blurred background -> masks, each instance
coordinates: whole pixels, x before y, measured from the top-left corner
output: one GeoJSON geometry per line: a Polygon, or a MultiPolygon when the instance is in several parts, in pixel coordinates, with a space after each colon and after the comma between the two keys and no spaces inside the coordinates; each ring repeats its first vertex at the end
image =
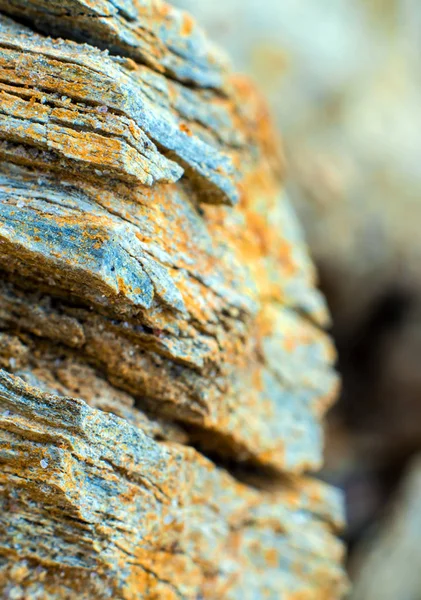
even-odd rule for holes
{"type": "Polygon", "coordinates": [[[219,44],[227,50],[237,69],[251,75],[266,95],[284,143],[289,175],[289,194],[300,217],[332,316],[332,331],[338,351],[338,367],[344,380],[340,402],[331,412],[327,426],[325,479],[345,490],[348,524],[344,537],[348,547],[348,566],[353,585],[352,600],[421,600],[421,140],[421,0],[174,0],[175,4],[189,10],[219,44]]]}

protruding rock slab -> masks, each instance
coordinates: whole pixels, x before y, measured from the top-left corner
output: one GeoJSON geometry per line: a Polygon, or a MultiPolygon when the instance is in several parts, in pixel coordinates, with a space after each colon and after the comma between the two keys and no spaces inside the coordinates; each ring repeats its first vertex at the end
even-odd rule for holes
{"type": "Polygon", "coordinates": [[[270,598],[339,598],[343,588],[343,577],[338,565],[343,550],[332,534],[341,521],[339,500],[334,492],[320,483],[306,478],[286,480],[273,492],[260,491],[238,481],[190,448],[176,443],[159,443],[121,418],[91,408],[82,401],[43,393],[20,380],[3,372],[0,376],[0,432],[1,448],[0,503],[0,588],[3,594],[23,593],[22,597],[63,598],[132,598],[270,598]]]}

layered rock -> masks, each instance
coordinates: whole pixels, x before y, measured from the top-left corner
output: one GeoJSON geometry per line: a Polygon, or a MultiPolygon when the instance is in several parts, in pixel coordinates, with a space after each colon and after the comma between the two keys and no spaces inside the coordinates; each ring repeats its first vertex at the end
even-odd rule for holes
{"type": "Polygon", "coordinates": [[[0,2],[0,9],[26,24],[0,17],[0,327],[2,482],[3,513],[0,572],[4,593],[47,598],[203,598],[339,597],[344,585],[339,565],[340,549],[333,536],[339,514],[331,490],[301,474],[321,465],[321,418],[335,395],[334,352],[323,329],[327,321],[323,300],[313,287],[314,275],[294,216],[282,191],[279,155],[264,106],[248,82],[230,74],[224,62],[188,17],[159,2],[22,2],[0,2]],[[66,40],[46,38],[44,33],[65,36],[66,40]]]}
{"type": "Polygon", "coordinates": [[[281,591],[287,597],[302,594],[306,597],[335,598],[342,575],[338,565],[342,549],[332,536],[330,522],[338,520],[338,499],[319,482],[303,479],[290,479],[273,492],[261,492],[235,479],[191,448],[174,442],[158,443],[140,429],[117,417],[88,407],[83,401],[44,393],[4,374],[1,383],[1,427],[4,432],[2,456],[3,468],[1,494],[0,590],[22,590],[23,597],[64,598],[116,598],[278,598],[281,591]]]}

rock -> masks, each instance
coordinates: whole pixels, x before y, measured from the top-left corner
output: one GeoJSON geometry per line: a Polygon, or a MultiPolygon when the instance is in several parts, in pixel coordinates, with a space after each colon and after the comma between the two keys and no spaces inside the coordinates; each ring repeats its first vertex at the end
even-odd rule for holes
{"type": "Polygon", "coordinates": [[[0,422],[3,433],[0,530],[1,534],[0,589],[11,597],[14,589],[22,589],[27,598],[67,598],[76,593],[81,598],[219,598],[278,598],[281,591],[288,598],[311,591],[311,597],[335,597],[341,586],[342,574],[338,566],[342,548],[333,536],[334,527],[341,523],[340,505],[334,491],[315,481],[291,478],[272,492],[260,491],[236,480],[190,447],[173,442],[159,443],[122,419],[87,406],[83,401],[44,393],[13,376],[2,374],[0,386],[0,422]]]}
{"type": "Polygon", "coordinates": [[[373,530],[363,537],[355,551],[351,567],[354,577],[354,584],[351,598],[361,600],[391,600],[398,597],[407,600],[418,597],[421,585],[420,566],[420,556],[418,544],[418,533],[421,527],[419,509],[421,498],[421,464],[419,455],[412,459],[400,485],[397,495],[373,530]]]}
{"type": "Polygon", "coordinates": [[[409,457],[421,450],[421,381],[419,358],[421,351],[421,300],[420,255],[421,181],[418,157],[421,153],[420,119],[421,89],[417,76],[420,68],[420,42],[421,4],[415,0],[377,2],[373,0],[314,1],[240,0],[211,1],[175,0],[176,4],[192,11],[207,30],[231,55],[237,68],[252,75],[269,99],[271,109],[284,138],[289,169],[289,196],[298,212],[332,315],[332,332],[338,351],[338,367],[341,373],[343,393],[332,415],[326,447],[328,467],[325,476],[349,491],[347,540],[354,540],[387,504],[392,479],[397,480],[409,457]]]}
{"type": "Polygon", "coordinates": [[[335,397],[337,385],[332,344],[324,331],[328,318],[323,298],[314,288],[314,272],[294,215],[282,189],[280,156],[264,104],[247,80],[231,74],[226,63],[189,18],[160,2],[61,1],[0,2],[0,10],[25,22],[25,26],[0,16],[0,328],[2,483],[3,520],[0,547],[0,580],[5,597],[58,598],[246,598],[341,597],[346,585],[340,565],[341,546],[335,538],[341,504],[331,489],[304,474],[321,466],[323,415],[335,397]],[[65,36],[53,40],[43,33],[65,36]]]}

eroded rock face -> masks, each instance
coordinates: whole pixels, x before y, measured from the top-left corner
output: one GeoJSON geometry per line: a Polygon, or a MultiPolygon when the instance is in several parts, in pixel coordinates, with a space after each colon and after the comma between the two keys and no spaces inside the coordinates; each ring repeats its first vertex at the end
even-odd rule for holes
{"type": "Polygon", "coordinates": [[[14,573],[23,573],[19,586],[31,598],[72,598],[76,592],[80,598],[198,598],[278,598],[282,591],[287,597],[302,594],[306,597],[334,598],[342,576],[338,565],[342,551],[325,519],[338,525],[340,510],[334,492],[315,481],[293,478],[272,492],[261,492],[236,480],[190,447],[175,443],[158,443],[142,430],[117,417],[89,407],[82,401],[43,393],[11,376],[3,375],[1,382],[2,407],[10,407],[0,422],[5,429],[3,457],[7,462],[4,474],[9,482],[2,495],[1,528],[7,532],[9,565],[0,563],[0,582],[15,579],[14,573]]]}
{"type": "Polygon", "coordinates": [[[283,195],[278,151],[263,103],[246,81],[229,73],[226,63],[187,16],[159,2],[56,1],[0,2],[0,38],[0,300],[0,396],[1,490],[0,581],[5,597],[56,598],[273,598],[338,598],[345,586],[339,565],[341,549],[333,534],[340,520],[333,491],[301,474],[320,465],[322,419],[335,394],[334,353],[323,328],[327,321],[323,300],[313,287],[314,274],[288,201],[283,195]]]}

